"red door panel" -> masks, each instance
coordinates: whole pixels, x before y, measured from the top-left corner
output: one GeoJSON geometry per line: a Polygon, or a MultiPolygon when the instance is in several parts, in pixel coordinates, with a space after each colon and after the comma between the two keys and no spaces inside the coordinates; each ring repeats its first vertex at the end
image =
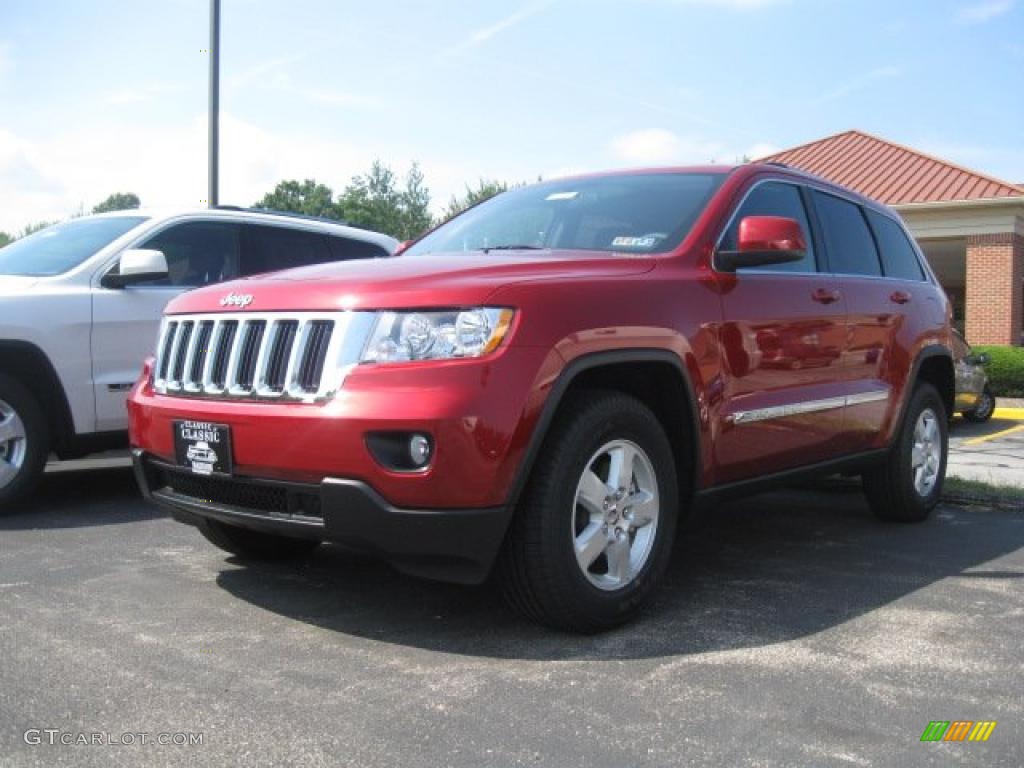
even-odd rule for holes
{"type": "Polygon", "coordinates": [[[845,400],[849,387],[841,368],[847,333],[846,299],[838,281],[826,275],[800,274],[745,273],[736,276],[734,283],[726,286],[722,296],[724,322],[719,330],[728,381],[716,448],[716,482],[730,482],[840,456],[844,446],[837,438],[841,430],[845,400]]]}

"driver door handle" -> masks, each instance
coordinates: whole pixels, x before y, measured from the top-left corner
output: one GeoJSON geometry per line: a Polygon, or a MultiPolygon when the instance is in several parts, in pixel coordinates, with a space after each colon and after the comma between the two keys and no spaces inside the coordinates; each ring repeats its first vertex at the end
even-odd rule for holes
{"type": "Polygon", "coordinates": [[[819,303],[827,305],[839,301],[841,297],[840,291],[822,288],[818,288],[812,292],[812,300],[819,303]]]}

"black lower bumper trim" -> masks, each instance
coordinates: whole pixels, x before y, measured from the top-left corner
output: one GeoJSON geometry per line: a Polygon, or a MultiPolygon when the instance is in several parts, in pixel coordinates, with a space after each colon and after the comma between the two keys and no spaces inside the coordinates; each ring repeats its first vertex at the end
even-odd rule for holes
{"type": "Polygon", "coordinates": [[[247,478],[225,479],[200,479],[133,449],[132,454],[136,477],[145,496],[170,511],[178,521],[201,526],[205,519],[286,536],[333,541],[380,555],[402,571],[419,576],[458,583],[480,583],[487,577],[504,537],[508,522],[507,508],[424,510],[393,507],[363,481],[329,478],[318,484],[300,484],[247,478]]]}

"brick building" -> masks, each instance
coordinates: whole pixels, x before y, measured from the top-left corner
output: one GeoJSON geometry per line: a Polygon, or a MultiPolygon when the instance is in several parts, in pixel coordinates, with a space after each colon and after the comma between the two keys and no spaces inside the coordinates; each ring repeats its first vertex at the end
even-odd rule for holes
{"type": "Polygon", "coordinates": [[[851,130],[771,155],[760,160],[779,162],[822,176],[889,205],[902,215],[953,302],[955,322],[972,344],[1024,344],[1024,186],[1008,183],[865,133],[851,130]]]}

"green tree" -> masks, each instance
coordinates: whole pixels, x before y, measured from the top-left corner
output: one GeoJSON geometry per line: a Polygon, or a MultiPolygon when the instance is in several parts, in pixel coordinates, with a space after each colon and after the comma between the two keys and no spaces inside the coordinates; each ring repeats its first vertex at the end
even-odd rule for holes
{"type": "Polygon", "coordinates": [[[0,248],[4,247],[14,240],[12,236],[5,232],[0,231],[0,248]]]}
{"type": "Polygon", "coordinates": [[[15,239],[18,239],[26,237],[50,226],[57,223],[56,221],[40,221],[38,222],[31,223],[25,226],[15,239]]]}
{"type": "Polygon", "coordinates": [[[434,224],[429,211],[430,195],[419,165],[414,162],[406,176],[404,188],[399,188],[398,177],[390,167],[378,159],[373,162],[368,174],[354,177],[339,197],[337,204],[343,219],[354,226],[384,232],[402,240],[416,238],[434,224]]]}
{"type": "Polygon", "coordinates": [[[106,212],[136,209],[140,207],[140,199],[135,193],[113,193],[107,198],[92,209],[92,213],[96,214],[106,212]]]}
{"type": "Polygon", "coordinates": [[[273,191],[267,194],[255,204],[255,207],[271,210],[297,213],[305,215],[337,219],[341,217],[334,201],[333,189],[310,178],[301,182],[294,180],[287,180],[279,182],[273,191]]]}
{"type": "Polygon", "coordinates": [[[494,180],[480,179],[476,187],[472,189],[467,183],[465,195],[458,197],[453,195],[443,215],[444,220],[450,219],[467,209],[477,204],[508,190],[510,186],[507,182],[494,180]]]}
{"type": "Polygon", "coordinates": [[[401,214],[402,226],[400,234],[395,236],[403,240],[414,239],[419,237],[432,227],[434,223],[430,210],[431,195],[425,184],[424,176],[418,164],[414,162],[406,176],[405,187],[401,196],[401,214]]]}
{"type": "Polygon", "coordinates": [[[367,175],[355,176],[340,196],[338,202],[343,219],[354,226],[383,232],[399,238],[402,229],[401,194],[397,187],[395,173],[378,159],[374,161],[367,175]]]}

